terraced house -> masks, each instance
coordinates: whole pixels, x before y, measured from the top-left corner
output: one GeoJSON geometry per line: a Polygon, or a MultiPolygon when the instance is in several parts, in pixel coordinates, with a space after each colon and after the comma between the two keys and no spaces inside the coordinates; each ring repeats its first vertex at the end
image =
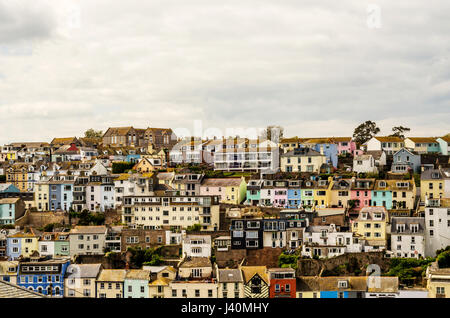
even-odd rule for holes
{"type": "Polygon", "coordinates": [[[405,147],[420,154],[425,153],[439,153],[440,151],[440,145],[436,138],[430,137],[409,137],[405,139],[405,147]]]}
{"type": "Polygon", "coordinates": [[[393,155],[394,153],[398,151],[405,146],[405,144],[402,138],[393,136],[385,136],[383,137],[379,136],[375,136],[369,140],[366,144],[368,152],[369,151],[377,151],[381,150],[385,152],[389,155],[393,155]]]}
{"type": "Polygon", "coordinates": [[[239,178],[204,178],[200,186],[200,195],[213,195],[220,196],[221,198],[220,202],[230,204],[240,204],[246,199],[247,185],[244,177],[239,178]]]}
{"type": "Polygon", "coordinates": [[[320,172],[321,167],[328,161],[325,155],[321,153],[310,148],[302,147],[304,148],[297,148],[281,155],[280,160],[280,170],[283,172],[307,172],[316,173],[320,172]]]}
{"type": "Polygon", "coordinates": [[[387,232],[387,225],[389,218],[387,211],[384,207],[365,207],[360,210],[358,218],[352,221],[351,222],[351,228],[354,233],[362,238],[366,240],[367,243],[364,251],[372,250],[381,250],[386,248],[387,232]]]}
{"type": "Polygon", "coordinates": [[[168,194],[165,195],[145,196],[132,196],[124,197],[124,204],[122,208],[122,222],[130,225],[134,225],[148,229],[159,229],[164,226],[173,227],[179,229],[183,229],[196,224],[200,224],[203,231],[216,231],[219,227],[219,196],[205,196],[189,195],[183,196],[168,194]]]}

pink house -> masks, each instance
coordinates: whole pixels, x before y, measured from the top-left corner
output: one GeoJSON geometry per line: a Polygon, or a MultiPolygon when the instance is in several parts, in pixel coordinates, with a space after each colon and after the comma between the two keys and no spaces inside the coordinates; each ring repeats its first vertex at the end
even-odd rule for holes
{"type": "Polygon", "coordinates": [[[354,156],[362,154],[362,150],[356,149],[356,144],[352,139],[352,137],[334,137],[332,138],[335,144],[337,144],[337,149],[338,155],[349,153],[354,156]]]}
{"type": "Polygon", "coordinates": [[[274,188],[273,206],[276,207],[282,208],[286,207],[288,202],[287,197],[288,189],[286,188],[274,188]]]}
{"type": "Polygon", "coordinates": [[[375,184],[375,179],[371,178],[372,179],[353,179],[352,181],[350,195],[350,200],[359,200],[355,204],[355,210],[359,210],[364,207],[372,205],[371,194],[375,184]]]}

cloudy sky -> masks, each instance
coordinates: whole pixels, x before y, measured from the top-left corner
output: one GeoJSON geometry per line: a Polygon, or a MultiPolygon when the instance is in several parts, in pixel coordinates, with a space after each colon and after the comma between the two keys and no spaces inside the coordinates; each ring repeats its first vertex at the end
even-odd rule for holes
{"type": "Polygon", "coordinates": [[[371,1],[355,0],[326,1],[320,0],[176,0],[38,0],[0,0],[0,142],[50,140],[54,137],[79,136],[88,128],[103,130],[110,126],[164,127],[193,129],[194,120],[201,120],[203,129],[258,128],[271,124],[282,125],[287,136],[350,136],[357,125],[366,120],[374,120],[380,126],[382,134],[389,134],[393,125],[403,125],[412,128],[411,136],[439,136],[450,132],[450,24],[448,20],[450,0],[375,0],[371,1]]]}

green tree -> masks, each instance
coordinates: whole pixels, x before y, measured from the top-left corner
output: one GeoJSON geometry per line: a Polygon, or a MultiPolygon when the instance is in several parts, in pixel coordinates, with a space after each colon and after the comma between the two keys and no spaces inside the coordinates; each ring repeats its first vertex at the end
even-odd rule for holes
{"type": "Polygon", "coordinates": [[[135,163],[123,162],[113,162],[112,167],[112,173],[117,174],[124,173],[134,167],[135,163]]]}
{"type": "Polygon", "coordinates": [[[103,131],[99,130],[97,131],[92,128],[91,128],[84,132],[85,138],[102,138],[103,136],[103,131]]]}
{"type": "Polygon", "coordinates": [[[380,130],[377,126],[375,122],[369,120],[365,122],[356,127],[353,134],[353,137],[358,146],[359,146],[363,144],[367,141],[369,140],[378,133],[380,132],[380,130]]]}
{"type": "Polygon", "coordinates": [[[405,138],[404,133],[410,131],[410,128],[405,127],[401,126],[397,126],[392,128],[393,134],[389,135],[392,136],[399,137],[403,139],[405,138]]]}
{"type": "Polygon", "coordinates": [[[445,251],[440,254],[439,255],[437,258],[437,263],[438,261],[439,268],[446,268],[450,267],[450,249],[449,251],[445,251]]]}

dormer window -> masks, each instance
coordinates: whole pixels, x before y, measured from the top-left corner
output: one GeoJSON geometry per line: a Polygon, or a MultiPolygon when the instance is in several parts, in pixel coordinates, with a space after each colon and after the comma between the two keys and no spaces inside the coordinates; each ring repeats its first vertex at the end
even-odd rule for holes
{"type": "Polygon", "coordinates": [[[344,280],[340,280],[339,282],[338,280],[338,288],[348,288],[348,281],[344,280]]]}
{"type": "Polygon", "coordinates": [[[439,179],[439,173],[435,173],[435,172],[431,174],[432,179],[439,179]]]}
{"type": "Polygon", "coordinates": [[[380,181],[379,184],[380,189],[381,188],[385,188],[386,186],[386,182],[384,181],[380,181]]]}
{"type": "Polygon", "coordinates": [[[417,224],[411,224],[410,227],[412,233],[417,233],[419,230],[419,225],[417,224]]]}
{"type": "Polygon", "coordinates": [[[401,233],[405,232],[405,226],[406,228],[405,224],[397,224],[397,232],[401,233]]]}

